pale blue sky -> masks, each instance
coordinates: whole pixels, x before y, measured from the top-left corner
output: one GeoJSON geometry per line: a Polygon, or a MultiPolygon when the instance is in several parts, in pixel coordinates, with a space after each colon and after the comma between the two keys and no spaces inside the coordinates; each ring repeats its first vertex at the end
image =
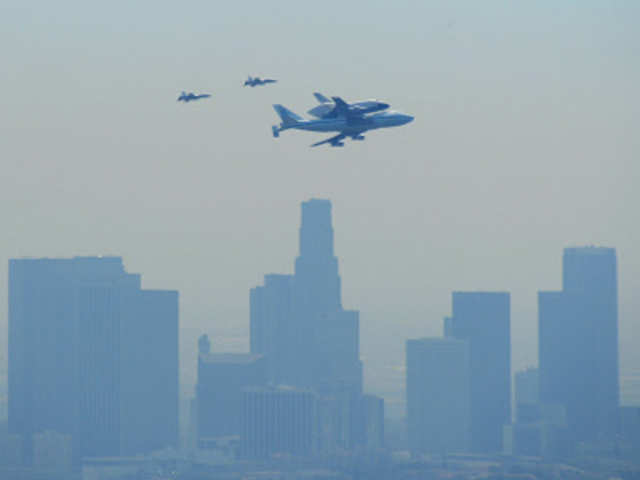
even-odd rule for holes
{"type": "MultiPolygon", "coordinates": [[[[526,2],[364,1],[172,2],[171,6],[148,2],[5,2],[0,3],[0,162],[0,214],[4,230],[0,246],[0,288],[6,293],[6,261],[18,256],[65,256],[106,253],[122,255],[129,270],[142,273],[145,286],[180,289],[183,326],[218,331],[248,323],[248,291],[268,272],[290,272],[297,247],[300,202],[316,195],[333,200],[336,249],[341,261],[345,306],[362,310],[363,354],[370,360],[384,337],[401,353],[405,337],[440,333],[441,317],[449,313],[451,290],[511,290],[514,369],[536,362],[536,291],[560,288],[562,247],[592,243],[618,247],[620,278],[620,317],[623,369],[632,367],[634,345],[640,337],[639,161],[640,3],[634,1],[526,2]],[[322,135],[288,131],[275,141],[269,127],[278,120],[270,105],[281,102],[300,114],[313,106],[313,90],[353,100],[376,97],[417,118],[404,128],[370,133],[366,142],[349,143],[344,149],[308,149],[322,135]],[[270,88],[242,89],[246,74],[273,76],[281,81],[270,88]],[[180,90],[207,91],[213,99],[185,105],[174,102],[180,90]]],[[[2,294],[0,325],[6,323],[6,294],[2,294]]]]}

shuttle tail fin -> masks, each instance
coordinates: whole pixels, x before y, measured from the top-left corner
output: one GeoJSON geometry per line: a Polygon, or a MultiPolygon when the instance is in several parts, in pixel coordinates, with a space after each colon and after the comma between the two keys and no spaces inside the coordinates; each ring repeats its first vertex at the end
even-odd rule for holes
{"type": "Polygon", "coordinates": [[[314,92],[314,96],[320,104],[321,103],[330,103],[331,101],[330,99],[320,93],[316,92],[314,92]]]}

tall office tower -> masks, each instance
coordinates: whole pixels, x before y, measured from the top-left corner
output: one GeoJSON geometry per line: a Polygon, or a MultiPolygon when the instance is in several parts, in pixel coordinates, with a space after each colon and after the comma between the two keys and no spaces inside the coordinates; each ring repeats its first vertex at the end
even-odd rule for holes
{"type": "Polygon", "coordinates": [[[198,443],[202,444],[215,437],[236,436],[241,435],[242,401],[242,392],[245,387],[261,387],[267,385],[267,368],[265,356],[251,354],[225,353],[200,353],[198,360],[198,381],[196,389],[197,427],[198,443]]]}
{"type": "Polygon", "coordinates": [[[318,432],[318,419],[317,396],[310,390],[295,389],[291,387],[249,388],[244,390],[242,406],[243,411],[242,420],[241,453],[244,458],[266,458],[275,454],[289,454],[297,456],[308,456],[316,452],[318,432]]]}
{"type": "Polygon", "coordinates": [[[302,218],[299,236],[300,253],[295,262],[295,273],[291,275],[267,275],[263,286],[253,288],[250,295],[251,353],[266,355],[269,368],[269,379],[275,383],[310,389],[323,396],[332,406],[331,422],[336,444],[347,449],[364,442],[364,426],[356,423],[356,410],[362,394],[362,365],[359,359],[359,312],[343,310],[341,303],[341,281],[338,272],[338,261],[334,254],[331,203],[327,200],[313,199],[302,203],[302,218]]]}
{"type": "Polygon", "coordinates": [[[563,290],[559,292],[539,292],[539,336],[540,392],[542,403],[562,404],[566,409],[568,427],[575,441],[593,440],[601,436],[610,437],[617,431],[617,415],[619,404],[618,339],[617,287],[617,265],[615,248],[582,247],[565,249],[563,257],[563,290]]]}
{"type": "Polygon", "coordinates": [[[24,437],[27,462],[32,458],[32,438],[34,434],[46,431],[72,435],[74,456],[76,460],[85,456],[108,456],[146,452],[156,448],[177,444],[178,356],[177,344],[178,296],[175,291],[149,291],[140,289],[140,275],[126,273],[119,257],[78,257],[70,259],[30,259],[10,260],[9,268],[9,430],[24,437]]]}
{"type": "Polygon", "coordinates": [[[331,204],[329,200],[313,199],[302,203],[302,220],[299,234],[300,246],[300,254],[295,261],[295,274],[297,286],[296,300],[306,311],[320,315],[341,310],[341,282],[338,272],[338,259],[334,256],[333,233],[331,217],[331,204]]]}
{"type": "Polygon", "coordinates": [[[410,449],[412,453],[427,453],[442,454],[468,451],[470,446],[471,420],[470,399],[470,354],[468,341],[451,338],[426,338],[415,340],[408,340],[406,344],[406,373],[407,427],[410,449]]]}
{"type": "Polygon", "coordinates": [[[470,351],[471,444],[471,450],[481,453],[502,451],[502,434],[503,426],[511,423],[510,311],[510,295],[505,292],[453,292],[453,313],[451,323],[451,333],[454,338],[468,340],[470,351]]]}
{"type": "Polygon", "coordinates": [[[275,382],[324,391],[348,390],[359,395],[362,390],[362,367],[359,358],[359,316],[357,311],[346,311],[341,307],[340,281],[337,259],[334,254],[331,220],[331,203],[327,200],[313,199],[302,203],[302,225],[300,229],[300,255],[296,258],[294,275],[266,275],[264,285],[252,289],[250,297],[251,317],[251,352],[267,356],[270,369],[270,378],[275,382]]]}
{"type": "Polygon", "coordinates": [[[515,373],[515,389],[516,423],[532,423],[540,420],[539,383],[539,373],[537,368],[529,368],[515,373]]]}

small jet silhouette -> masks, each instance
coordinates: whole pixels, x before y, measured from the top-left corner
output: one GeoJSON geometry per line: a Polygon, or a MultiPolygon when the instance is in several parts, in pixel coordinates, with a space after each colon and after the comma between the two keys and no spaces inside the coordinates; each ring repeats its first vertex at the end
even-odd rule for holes
{"type": "Polygon", "coordinates": [[[192,92],[191,92],[187,94],[187,93],[183,91],[178,98],[177,101],[182,101],[186,103],[190,101],[197,100],[198,100],[211,97],[211,95],[209,94],[201,94],[197,95],[192,92]]]}
{"type": "Polygon", "coordinates": [[[274,79],[262,79],[259,77],[254,77],[248,76],[248,79],[244,82],[244,86],[251,86],[249,87],[261,86],[272,83],[276,83],[278,81],[274,79]]]}

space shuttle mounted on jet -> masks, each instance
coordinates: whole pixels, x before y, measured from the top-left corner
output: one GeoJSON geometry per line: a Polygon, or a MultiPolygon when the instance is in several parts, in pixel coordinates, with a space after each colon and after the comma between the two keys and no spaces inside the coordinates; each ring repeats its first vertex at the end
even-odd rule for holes
{"type": "MultiPolygon", "coordinates": [[[[280,125],[272,125],[273,136],[277,138],[282,131],[290,129],[304,130],[316,132],[339,132],[334,136],[311,145],[313,147],[325,144],[335,147],[344,147],[344,139],[349,138],[353,140],[364,140],[364,132],[376,129],[401,126],[413,121],[414,117],[402,113],[391,111],[383,111],[389,106],[381,102],[377,105],[371,105],[367,107],[355,108],[355,104],[348,104],[339,97],[332,97],[333,108],[323,113],[325,116],[312,120],[307,120],[281,105],[277,104],[273,106],[281,121],[280,125]]],[[[330,102],[322,102],[320,106],[326,105],[330,102]]],[[[320,111],[316,111],[316,115],[320,115],[320,111]]]]}
{"type": "MultiPolygon", "coordinates": [[[[318,118],[336,118],[341,113],[339,108],[334,101],[321,94],[321,93],[316,92],[312,95],[318,100],[319,104],[306,112],[312,116],[318,118]]],[[[371,99],[347,104],[348,107],[346,113],[349,115],[362,115],[385,110],[389,108],[390,104],[371,99]]]]}

